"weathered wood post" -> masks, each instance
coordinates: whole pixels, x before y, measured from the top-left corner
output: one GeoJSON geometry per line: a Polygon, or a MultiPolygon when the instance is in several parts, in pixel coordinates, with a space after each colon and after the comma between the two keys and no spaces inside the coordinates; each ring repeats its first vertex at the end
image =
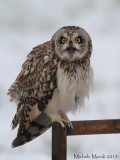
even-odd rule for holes
{"type": "Polygon", "coordinates": [[[67,160],[67,136],[84,135],[102,134],[109,134],[120,133],[120,119],[115,119],[111,120],[99,120],[81,121],[74,121],[72,122],[73,126],[73,130],[67,132],[66,128],[65,130],[57,123],[54,124],[52,128],[52,160],[67,160]]]}

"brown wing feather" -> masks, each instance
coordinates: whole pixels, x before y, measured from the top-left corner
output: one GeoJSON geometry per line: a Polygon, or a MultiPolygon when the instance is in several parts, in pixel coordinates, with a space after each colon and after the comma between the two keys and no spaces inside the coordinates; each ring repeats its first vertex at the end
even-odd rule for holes
{"type": "Polygon", "coordinates": [[[49,57],[49,54],[48,49],[51,45],[49,40],[49,42],[45,43],[34,48],[33,49],[31,53],[27,56],[27,59],[22,66],[22,69],[16,80],[13,84],[8,91],[8,95],[10,95],[11,101],[17,101],[18,103],[17,111],[15,116],[12,122],[12,127],[13,129],[18,125],[16,124],[20,123],[19,131],[22,133],[29,127],[31,122],[36,118],[38,117],[40,113],[44,110],[48,102],[52,97],[54,90],[57,86],[56,85],[56,76],[57,66],[56,61],[55,61],[49,57]]]}
{"type": "Polygon", "coordinates": [[[47,91],[50,89],[50,85],[52,76],[53,75],[56,73],[56,65],[53,60],[49,58],[49,54],[47,51],[47,46],[51,45],[49,43],[51,42],[47,42],[34,48],[33,49],[29,55],[28,54],[27,59],[22,66],[22,69],[16,80],[13,84],[8,91],[8,95],[10,95],[11,101],[17,100],[19,101],[22,95],[23,96],[30,96],[39,97],[38,92],[39,91],[47,91]],[[38,93],[35,93],[36,92],[38,93]]]}

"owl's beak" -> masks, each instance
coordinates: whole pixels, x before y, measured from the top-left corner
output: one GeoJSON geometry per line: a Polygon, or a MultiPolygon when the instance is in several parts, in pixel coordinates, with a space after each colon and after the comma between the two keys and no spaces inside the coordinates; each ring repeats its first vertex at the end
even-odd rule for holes
{"type": "Polygon", "coordinates": [[[72,47],[73,48],[68,47],[67,50],[69,54],[74,54],[76,49],[72,47]]]}
{"type": "Polygon", "coordinates": [[[72,48],[72,41],[69,42],[69,47],[72,48]]]}
{"type": "Polygon", "coordinates": [[[69,53],[70,58],[72,58],[76,50],[72,45],[72,41],[69,42],[69,47],[67,49],[68,54],[69,53]]]}
{"type": "Polygon", "coordinates": [[[68,47],[67,49],[68,55],[69,53],[70,58],[72,58],[76,50],[76,49],[72,47],[68,47]]]}

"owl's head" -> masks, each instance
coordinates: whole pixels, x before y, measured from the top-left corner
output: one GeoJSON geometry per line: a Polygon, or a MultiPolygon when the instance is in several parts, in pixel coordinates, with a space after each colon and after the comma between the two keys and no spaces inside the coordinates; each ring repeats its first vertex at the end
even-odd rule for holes
{"type": "Polygon", "coordinates": [[[92,43],[91,38],[87,32],[83,29],[79,27],[73,26],[66,26],[61,28],[54,34],[52,38],[55,54],[57,54],[58,55],[60,59],[71,61],[79,60],[87,56],[90,56],[92,51],[92,43]]]}

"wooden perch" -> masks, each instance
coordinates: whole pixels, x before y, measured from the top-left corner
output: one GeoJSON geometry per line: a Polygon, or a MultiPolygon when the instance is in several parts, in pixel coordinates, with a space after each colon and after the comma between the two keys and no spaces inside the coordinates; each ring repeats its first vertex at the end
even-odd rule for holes
{"type": "Polygon", "coordinates": [[[120,119],[114,119],[112,120],[98,120],[80,121],[72,121],[73,126],[73,130],[67,132],[67,129],[64,130],[58,123],[55,123],[52,128],[52,160],[67,160],[67,136],[81,135],[85,135],[102,134],[109,134],[120,133],[120,119]]]}

